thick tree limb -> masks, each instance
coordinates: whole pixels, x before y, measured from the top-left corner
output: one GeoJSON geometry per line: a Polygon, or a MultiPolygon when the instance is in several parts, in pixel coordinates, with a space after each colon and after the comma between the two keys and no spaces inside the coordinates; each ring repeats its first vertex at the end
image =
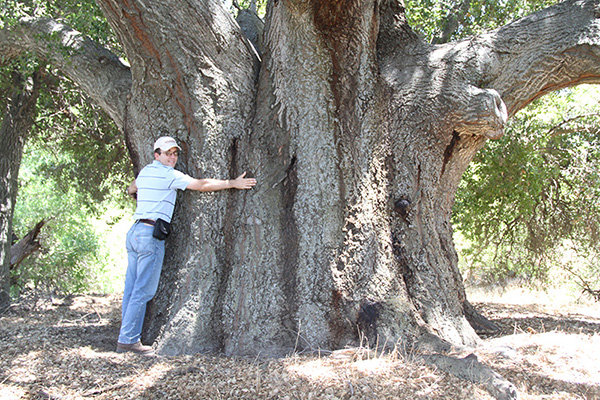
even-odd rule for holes
{"type": "MultiPolygon", "coordinates": [[[[458,133],[480,135],[493,139],[501,137],[507,117],[511,116],[538,97],[561,88],[586,83],[600,83],[600,25],[599,14],[600,0],[569,0],[533,14],[489,33],[460,41],[434,46],[415,39],[406,41],[406,35],[398,35],[392,40],[405,45],[393,47],[382,41],[390,36],[389,32],[380,32],[380,47],[385,43],[388,50],[385,54],[380,48],[381,73],[391,86],[409,88],[403,93],[419,92],[421,99],[418,105],[423,106],[440,95],[447,104],[452,104],[449,121],[458,133]]],[[[388,27],[387,16],[382,14],[382,26],[388,27]]],[[[399,20],[398,24],[406,30],[410,29],[399,20]]]]}
{"type": "Polygon", "coordinates": [[[182,169],[195,175],[202,170],[211,175],[222,175],[229,167],[223,163],[227,162],[229,142],[218,146],[222,151],[202,155],[201,159],[206,161],[206,166],[188,165],[187,149],[202,149],[204,137],[236,137],[245,132],[255,99],[255,84],[259,65],[254,50],[231,15],[219,0],[206,0],[182,3],[176,0],[161,1],[141,0],[130,1],[116,0],[99,0],[98,3],[128,57],[134,83],[128,105],[124,132],[135,170],[152,160],[151,154],[146,150],[152,141],[148,136],[157,132],[166,132],[179,140],[184,150],[179,160],[182,169]]]}
{"type": "Polygon", "coordinates": [[[65,25],[47,18],[33,18],[22,20],[19,24],[8,29],[0,31],[0,55],[9,59],[29,50],[59,69],[79,86],[91,98],[106,111],[120,129],[123,129],[127,98],[131,88],[131,76],[130,69],[112,53],[87,37],[65,25]]]}
{"type": "Polygon", "coordinates": [[[492,88],[499,93],[507,107],[509,115],[513,115],[533,100],[543,95],[561,88],[586,83],[600,83],[600,2],[596,0],[568,0],[533,14],[492,32],[458,44],[457,47],[470,48],[472,61],[481,72],[476,83],[479,87],[492,88]]]}
{"type": "Polygon", "coordinates": [[[23,238],[13,245],[11,247],[11,252],[10,269],[13,270],[26,258],[35,252],[41,249],[41,245],[37,238],[43,226],[46,222],[45,220],[41,220],[23,238]]]}
{"type": "Polygon", "coordinates": [[[257,57],[259,57],[263,50],[262,38],[264,29],[264,21],[257,15],[256,8],[256,1],[253,0],[249,8],[245,9],[240,7],[235,0],[233,4],[238,8],[238,15],[236,20],[245,36],[254,47],[257,53],[257,57]]]}

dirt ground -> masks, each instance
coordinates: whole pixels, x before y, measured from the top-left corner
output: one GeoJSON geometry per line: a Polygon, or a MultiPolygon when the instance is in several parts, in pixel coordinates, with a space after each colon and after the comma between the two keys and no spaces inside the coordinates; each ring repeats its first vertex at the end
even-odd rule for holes
{"type": "MultiPolygon", "coordinates": [[[[0,315],[0,399],[362,399],[492,399],[483,387],[451,376],[411,357],[397,354],[379,355],[362,348],[310,356],[291,356],[277,360],[236,359],[213,355],[202,355],[171,357],[148,357],[114,352],[119,323],[119,296],[77,296],[69,299],[42,299],[17,303],[0,315]]],[[[513,383],[518,389],[520,399],[600,399],[600,306],[559,308],[529,304],[512,304],[486,301],[473,303],[482,313],[502,327],[502,333],[485,339],[475,353],[478,358],[513,383]]]]}

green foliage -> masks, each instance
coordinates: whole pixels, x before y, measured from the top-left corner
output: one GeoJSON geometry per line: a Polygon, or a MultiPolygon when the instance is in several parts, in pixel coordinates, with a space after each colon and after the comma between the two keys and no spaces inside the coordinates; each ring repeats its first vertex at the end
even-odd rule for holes
{"type": "MultiPolygon", "coordinates": [[[[105,222],[99,223],[97,218],[106,212],[108,208],[116,210],[117,215],[110,218],[117,220],[130,205],[124,203],[123,188],[132,178],[131,166],[122,135],[107,116],[58,71],[49,69],[45,76],[44,87],[38,100],[38,117],[27,143],[19,177],[20,185],[14,219],[14,230],[20,238],[42,218],[49,221],[42,230],[41,239],[44,251],[25,260],[15,272],[15,292],[31,289],[68,293],[90,290],[106,290],[111,285],[104,272],[114,264],[111,238],[103,233],[112,231],[112,227],[105,222]]],[[[122,52],[97,4],[92,0],[35,0],[25,1],[5,0],[0,6],[0,27],[8,27],[27,17],[48,17],[62,21],[118,54],[122,52]]],[[[24,54],[18,59],[0,61],[0,93],[10,87],[8,80],[13,69],[28,77],[40,62],[33,54],[24,54]]],[[[6,95],[0,97],[1,104],[7,99],[6,95]]],[[[119,242],[118,249],[124,247],[119,242]]]]}
{"type": "Polygon", "coordinates": [[[33,6],[30,2],[26,2],[14,0],[3,0],[0,4],[0,29],[3,29],[17,22],[19,18],[27,16],[32,12],[33,6]]]}
{"type": "Polygon", "coordinates": [[[131,165],[122,134],[105,114],[68,81],[61,78],[56,78],[58,82],[43,93],[38,102],[39,112],[32,140],[59,156],[39,166],[40,173],[55,180],[58,186],[64,189],[74,186],[80,194],[80,198],[89,209],[95,211],[97,205],[109,196],[113,187],[124,187],[132,178],[131,165]]]}
{"type": "MultiPolygon", "coordinates": [[[[59,158],[40,167],[42,173],[52,178],[61,186],[75,185],[82,194],[86,205],[92,209],[108,195],[111,186],[117,182],[120,187],[130,180],[131,171],[129,159],[122,135],[100,108],[96,106],[70,81],[61,76],[60,71],[50,70],[45,74],[45,87],[38,100],[38,117],[34,130],[27,136],[45,145],[50,151],[67,154],[71,157],[59,158]]],[[[0,9],[0,25],[8,26],[25,17],[49,17],[61,20],[88,36],[113,50],[120,51],[105,19],[94,0],[34,0],[24,1],[6,0],[0,9]]],[[[11,87],[8,81],[11,71],[16,70],[28,77],[38,66],[38,62],[30,55],[26,54],[0,69],[0,90],[11,87]]],[[[8,96],[0,96],[2,104],[8,96]]]]}
{"type": "MultiPolygon", "coordinates": [[[[37,222],[42,219],[50,220],[42,230],[41,240],[45,252],[29,258],[16,270],[14,292],[30,289],[64,293],[88,291],[108,291],[113,286],[107,273],[116,261],[111,257],[115,247],[104,243],[110,239],[103,233],[111,231],[111,227],[120,217],[131,212],[130,205],[123,194],[123,190],[132,178],[131,166],[122,135],[100,109],[87,100],[69,81],[55,78],[55,85],[49,84],[38,100],[39,114],[30,139],[26,147],[19,178],[19,190],[14,220],[14,230],[20,238],[37,222]],[[98,224],[98,219],[109,210],[118,213],[108,223],[98,224]]],[[[117,247],[122,258],[122,243],[118,243],[117,247]]]]}
{"type": "MultiPolygon", "coordinates": [[[[20,172],[20,189],[14,219],[14,230],[18,237],[23,237],[31,227],[41,219],[48,220],[40,235],[43,251],[26,259],[14,272],[12,280],[16,283],[13,287],[14,295],[29,290],[33,290],[64,294],[88,291],[105,291],[110,289],[105,276],[114,261],[110,256],[108,246],[101,232],[110,230],[110,223],[131,212],[130,204],[116,200],[96,204],[92,207],[88,204],[85,195],[74,185],[64,185],[44,174],[49,165],[70,163],[70,156],[66,153],[55,152],[45,146],[40,140],[27,146],[20,172]],[[106,212],[108,208],[119,210],[112,221],[98,223],[97,214],[106,212]]],[[[116,193],[124,186],[113,188],[113,199],[123,199],[122,189],[120,198],[116,193]]]]}
{"type": "Polygon", "coordinates": [[[562,91],[539,99],[512,119],[502,140],[488,142],[475,158],[464,175],[456,200],[453,222],[467,242],[461,255],[471,276],[489,284],[515,277],[523,278],[531,283],[545,283],[557,269],[591,279],[599,273],[597,262],[600,251],[600,174],[600,133],[597,127],[599,110],[600,89],[588,86],[562,91]]]}
{"type": "Polygon", "coordinates": [[[558,2],[557,0],[450,0],[405,0],[406,12],[408,20],[413,29],[428,41],[436,43],[460,39],[492,30],[541,9],[558,2]],[[448,38],[443,39],[443,34],[450,21],[457,21],[456,25],[451,31],[448,38]]]}

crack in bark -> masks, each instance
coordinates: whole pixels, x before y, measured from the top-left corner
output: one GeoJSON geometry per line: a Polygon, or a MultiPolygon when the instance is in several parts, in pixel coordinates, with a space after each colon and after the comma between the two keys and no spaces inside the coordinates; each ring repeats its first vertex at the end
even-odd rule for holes
{"type": "MultiPolygon", "coordinates": [[[[226,345],[226,333],[223,325],[225,301],[229,284],[233,270],[234,260],[234,249],[230,248],[226,248],[221,252],[217,252],[217,256],[219,267],[218,280],[214,305],[210,315],[211,320],[210,325],[214,331],[218,349],[223,350],[226,345]]],[[[225,243],[234,243],[234,225],[236,221],[235,215],[231,212],[227,212],[224,216],[223,226],[225,239],[225,243]]],[[[230,167],[229,176],[236,176],[238,168],[237,164],[238,154],[239,140],[234,138],[231,143],[230,152],[230,167]]],[[[228,193],[227,204],[226,208],[229,210],[235,209],[235,193],[228,193]]],[[[244,258],[243,252],[240,258],[244,258]]]]}
{"type": "Polygon", "coordinates": [[[454,149],[460,140],[460,136],[457,131],[453,131],[452,137],[450,142],[446,148],[444,152],[444,156],[442,166],[440,177],[442,177],[444,174],[446,167],[446,166],[452,157],[454,149]]]}
{"type": "Polygon", "coordinates": [[[281,269],[280,280],[284,297],[284,303],[280,314],[282,321],[282,325],[292,331],[296,330],[296,320],[298,309],[297,276],[297,271],[299,254],[298,237],[298,229],[294,213],[294,207],[296,194],[298,186],[297,167],[297,158],[293,156],[288,167],[286,176],[281,187],[283,206],[283,211],[280,222],[282,235],[282,240],[283,244],[281,252],[282,267],[281,269]]]}

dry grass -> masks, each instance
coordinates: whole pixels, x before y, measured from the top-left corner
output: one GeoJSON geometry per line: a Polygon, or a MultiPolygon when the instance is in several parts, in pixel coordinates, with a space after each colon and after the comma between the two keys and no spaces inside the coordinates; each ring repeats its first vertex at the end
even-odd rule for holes
{"type": "MultiPolygon", "coordinates": [[[[119,298],[115,296],[81,296],[68,300],[17,304],[0,317],[0,398],[7,399],[344,399],[491,399],[482,387],[455,378],[413,359],[394,354],[384,356],[362,349],[339,351],[329,356],[294,356],[274,360],[238,359],[207,355],[171,357],[146,357],[129,354],[116,354],[114,349],[119,323],[119,298]]],[[[600,316],[597,307],[584,313],[563,307],[559,309],[531,305],[475,302],[476,306],[503,327],[502,335],[485,339],[477,352],[478,357],[514,383],[520,391],[520,399],[600,399],[600,316]]]]}

